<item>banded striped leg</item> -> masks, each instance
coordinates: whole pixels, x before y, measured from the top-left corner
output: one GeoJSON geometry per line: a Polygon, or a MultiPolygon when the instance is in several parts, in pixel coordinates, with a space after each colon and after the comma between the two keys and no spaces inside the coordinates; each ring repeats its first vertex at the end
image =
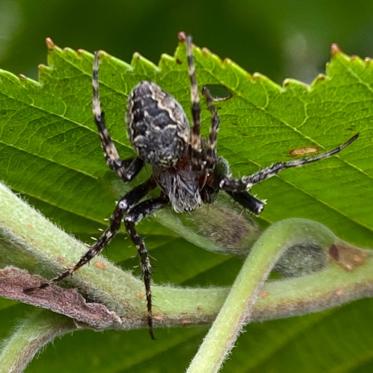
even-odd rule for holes
{"type": "Polygon", "coordinates": [[[188,73],[191,85],[191,95],[192,111],[193,125],[192,132],[195,138],[199,138],[200,134],[200,101],[198,91],[198,86],[196,76],[194,60],[192,48],[192,38],[189,34],[185,39],[186,43],[186,48],[188,69],[188,73]]]}
{"type": "Polygon", "coordinates": [[[216,150],[217,138],[219,127],[220,122],[216,107],[213,103],[213,98],[210,93],[207,87],[203,87],[202,92],[206,99],[208,108],[211,114],[211,125],[209,133],[208,143],[207,158],[208,166],[210,167],[216,163],[216,150]]]}
{"type": "MultiPolygon", "coordinates": [[[[220,122],[217,111],[216,107],[213,103],[213,98],[210,93],[207,87],[203,87],[202,92],[206,99],[208,108],[211,114],[211,125],[209,133],[208,143],[207,158],[207,166],[210,167],[216,163],[216,150],[217,138],[219,127],[220,122]]],[[[233,192],[228,190],[227,193],[237,202],[242,206],[255,214],[260,214],[263,210],[265,205],[263,201],[261,201],[253,196],[249,193],[245,191],[239,192],[233,192]]]]}
{"type": "Polygon", "coordinates": [[[139,158],[125,160],[121,160],[117,150],[110,136],[105,123],[105,116],[101,109],[99,90],[99,52],[95,52],[94,56],[92,78],[92,86],[93,90],[92,103],[92,109],[94,118],[99,134],[101,140],[101,144],[107,164],[112,170],[116,172],[121,179],[126,182],[132,180],[142,168],[145,163],[139,158]]]}
{"type": "Polygon", "coordinates": [[[151,338],[154,339],[152,309],[151,277],[151,265],[147,249],[143,239],[138,234],[136,230],[135,225],[144,218],[159,209],[163,207],[168,203],[168,199],[162,195],[161,197],[150,199],[140,203],[131,209],[127,216],[124,219],[124,224],[131,239],[134,243],[137,249],[140,261],[146,294],[147,308],[147,321],[151,338]]]}
{"type": "Polygon", "coordinates": [[[306,158],[276,163],[257,172],[251,175],[243,177],[239,179],[235,179],[225,178],[221,181],[220,186],[223,189],[227,191],[234,191],[232,192],[244,191],[252,186],[278,174],[281,171],[290,168],[297,167],[301,167],[307,164],[319,161],[320,160],[328,158],[340,152],[355,141],[359,136],[359,134],[356,134],[344,143],[335,148],[331,150],[317,155],[313,157],[306,158]]]}
{"type": "Polygon", "coordinates": [[[187,59],[188,69],[188,73],[191,85],[191,109],[193,121],[193,125],[190,140],[190,145],[191,157],[194,167],[200,169],[202,166],[200,161],[202,149],[200,131],[200,112],[201,112],[199,95],[193,54],[192,45],[192,37],[189,35],[185,36],[187,59]]]}
{"type": "Polygon", "coordinates": [[[109,226],[102,234],[99,238],[80,259],[75,265],[67,269],[59,275],[48,282],[43,283],[37,287],[23,289],[26,292],[30,292],[48,287],[53,282],[58,282],[71,275],[77,270],[88,262],[105,248],[118,231],[122,220],[125,213],[128,211],[152,189],[157,185],[150,179],[136,187],[119,200],[111,217],[109,226]]]}

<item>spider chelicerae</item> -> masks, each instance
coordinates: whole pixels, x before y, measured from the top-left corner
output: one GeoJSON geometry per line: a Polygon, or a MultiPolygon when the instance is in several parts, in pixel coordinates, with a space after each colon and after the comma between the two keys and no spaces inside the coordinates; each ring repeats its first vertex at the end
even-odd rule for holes
{"type": "MultiPolygon", "coordinates": [[[[118,231],[122,221],[138,252],[145,288],[147,311],[147,321],[151,337],[154,338],[153,331],[151,277],[151,265],[146,245],[135,227],[139,221],[169,204],[178,213],[191,211],[206,203],[213,203],[219,191],[223,190],[242,206],[255,214],[259,214],[264,209],[264,203],[248,192],[251,187],[267,179],[288,168],[298,167],[327,158],[341,151],[358,138],[357,134],[341,145],[331,150],[312,157],[276,163],[258,171],[251,175],[238,178],[232,178],[227,160],[217,154],[216,150],[219,119],[212,95],[206,87],[201,90],[212,118],[208,139],[203,139],[200,134],[200,100],[192,48],[192,38],[180,32],[179,39],[186,44],[186,51],[188,70],[191,87],[191,101],[192,127],[190,127],[186,114],[177,100],[151,81],[142,81],[136,85],[130,93],[128,99],[127,121],[129,138],[138,156],[122,161],[106,127],[104,113],[101,109],[99,90],[99,53],[95,52],[92,77],[93,95],[92,104],[94,120],[97,126],[107,164],[125,182],[129,182],[136,176],[146,163],[152,167],[152,174],[146,181],[132,189],[117,202],[108,227],[75,265],[49,281],[54,282],[62,280],[87,263],[104,249],[118,231]],[[160,190],[159,197],[146,199],[146,195],[157,186],[160,190]]],[[[46,288],[51,283],[42,283],[38,288],[46,288]]]]}

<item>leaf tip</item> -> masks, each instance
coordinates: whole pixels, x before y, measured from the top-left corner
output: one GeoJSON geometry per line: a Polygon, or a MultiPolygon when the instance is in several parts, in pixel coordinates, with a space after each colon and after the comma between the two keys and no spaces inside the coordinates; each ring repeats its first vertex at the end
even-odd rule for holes
{"type": "Polygon", "coordinates": [[[224,58],[223,60],[223,64],[230,65],[228,64],[233,64],[233,61],[229,58],[224,58]]]}
{"type": "Polygon", "coordinates": [[[314,85],[321,82],[325,81],[327,78],[328,77],[324,74],[321,73],[317,75],[313,83],[314,85]]]}
{"type": "Polygon", "coordinates": [[[38,66],[38,70],[48,70],[49,67],[47,65],[43,64],[39,64],[38,66]]]}
{"type": "Polygon", "coordinates": [[[336,43],[332,43],[330,50],[330,52],[333,57],[340,53],[341,53],[341,49],[340,48],[336,43]]]}
{"type": "Polygon", "coordinates": [[[204,47],[202,48],[202,52],[204,55],[208,55],[212,53],[211,52],[208,48],[204,47]]]}
{"type": "Polygon", "coordinates": [[[56,46],[53,40],[51,39],[53,38],[47,37],[45,40],[46,45],[48,49],[49,50],[53,50],[56,46]]]}
{"type": "Polygon", "coordinates": [[[257,72],[254,72],[252,75],[252,79],[255,80],[259,80],[263,78],[263,75],[257,72]]]}
{"type": "Polygon", "coordinates": [[[186,37],[187,37],[185,32],[184,31],[180,31],[177,35],[177,37],[179,41],[179,42],[184,43],[186,41],[186,37]]]}
{"type": "Polygon", "coordinates": [[[291,86],[292,80],[293,79],[288,78],[284,80],[283,83],[283,87],[285,87],[285,88],[289,86],[290,84],[291,86]]]}

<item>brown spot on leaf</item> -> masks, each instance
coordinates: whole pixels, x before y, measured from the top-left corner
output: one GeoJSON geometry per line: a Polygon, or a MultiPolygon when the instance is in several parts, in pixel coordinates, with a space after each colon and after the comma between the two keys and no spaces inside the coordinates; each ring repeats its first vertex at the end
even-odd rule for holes
{"type": "Polygon", "coordinates": [[[107,267],[105,263],[101,261],[96,261],[94,265],[95,265],[96,268],[103,270],[105,270],[107,267]]]}
{"type": "Polygon", "coordinates": [[[306,147],[293,149],[289,151],[289,155],[296,157],[298,156],[302,156],[310,154],[317,153],[319,149],[317,147],[313,146],[308,146],[310,147],[306,147]]]}
{"type": "Polygon", "coordinates": [[[330,248],[329,251],[329,255],[336,261],[338,261],[339,257],[339,252],[337,246],[333,244],[330,248]]]}
{"type": "Polygon", "coordinates": [[[357,267],[365,263],[365,261],[368,255],[366,252],[358,248],[349,245],[345,243],[341,243],[337,244],[334,244],[330,247],[329,252],[330,257],[338,264],[347,271],[352,271],[357,267]]]}
{"type": "Polygon", "coordinates": [[[263,292],[262,290],[259,294],[259,297],[265,299],[263,298],[267,298],[269,296],[269,292],[263,290],[263,292]]]}

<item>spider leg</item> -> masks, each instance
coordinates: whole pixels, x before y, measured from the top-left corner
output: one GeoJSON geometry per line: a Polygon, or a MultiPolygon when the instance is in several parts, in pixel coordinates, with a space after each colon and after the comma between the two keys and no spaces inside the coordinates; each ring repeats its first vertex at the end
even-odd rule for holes
{"type": "Polygon", "coordinates": [[[201,138],[200,134],[201,130],[201,108],[199,100],[198,87],[196,73],[196,67],[194,63],[193,53],[192,38],[189,34],[185,38],[187,58],[188,68],[188,72],[190,83],[190,94],[192,105],[192,113],[193,123],[192,132],[190,136],[190,157],[195,168],[200,168],[201,166],[200,161],[202,149],[201,138]]]}
{"type": "Polygon", "coordinates": [[[263,211],[265,204],[264,202],[256,198],[249,193],[245,191],[241,192],[235,192],[227,190],[226,192],[237,202],[245,208],[249,210],[255,214],[258,215],[263,211]]]}
{"type": "Polygon", "coordinates": [[[216,151],[217,137],[219,126],[220,121],[218,115],[216,107],[213,103],[213,98],[210,93],[207,87],[203,87],[202,92],[206,99],[208,108],[211,114],[211,125],[209,133],[208,143],[207,156],[207,162],[209,167],[212,167],[213,164],[215,164],[216,156],[216,151]]]}
{"type": "Polygon", "coordinates": [[[122,220],[125,213],[128,211],[152,189],[156,186],[154,179],[150,179],[136,187],[119,200],[111,217],[109,227],[103,232],[99,238],[80,259],[77,263],[49,281],[41,284],[37,287],[23,289],[26,292],[31,292],[38,289],[42,289],[48,287],[53,282],[58,282],[71,275],[77,270],[88,262],[105,248],[118,231],[122,220]]]}
{"type": "Polygon", "coordinates": [[[200,105],[200,99],[199,97],[197,80],[196,76],[194,60],[192,48],[192,36],[188,35],[185,40],[186,44],[186,48],[188,69],[188,73],[191,85],[191,100],[192,106],[191,110],[192,112],[193,124],[191,138],[192,155],[199,154],[201,151],[200,125],[200,114],[201,110],[200,105]]]}
{"type": "Polygon", "coordinates": [[[93,95],[92,98],[92,109],[95,122],[96,123],[101,141],[101,145],[103,150],[106,161],[110,168],[117,173],[119,177],[121,177],[123,181],[129,181],[133,179],[143,167],[144,163],[140,158],[137,158],[125,160],[121,160],[117,150],[110,136],[105,123],[105,116],[101,109],[99,90],[99,52],[95,52],[93,65],[92,80],[93,95]]]}
{"type": "Polygon", "coordinates": [[[222,189],[236,192],[239,191],[243,191],[269,178],[274,176],[283,170],[290,168],[297,167],[301,167],[307,164],[315,162],[329,157],[340,152],[355,141],[359,136],[359,134],[356,134],[348,140],[346,142],[331,150],[317,155],[313,157],[306,158],[276,163],[270,166],[258,171],[251,175],[243,177],[239,179],[233,179],[226,177],[221,181],[220,186],[222,189]]]}
{"type": "Polygon", "coordinates": [[[125,216],[124,221],[125,226],[130,237],[137,249],[140,261],[146,293],[147,309],[147,321],[151,338],[154,339],[153,327],[152,308],[151,278],[151,265],[147,249],[143,240],[137,233],[135,226],[141,220],[155,211],[163,207],[168,203],[168,199],[164,196],[161,197],[150,199],[140,203],[131,209],[127,216],[125,216]]]}

